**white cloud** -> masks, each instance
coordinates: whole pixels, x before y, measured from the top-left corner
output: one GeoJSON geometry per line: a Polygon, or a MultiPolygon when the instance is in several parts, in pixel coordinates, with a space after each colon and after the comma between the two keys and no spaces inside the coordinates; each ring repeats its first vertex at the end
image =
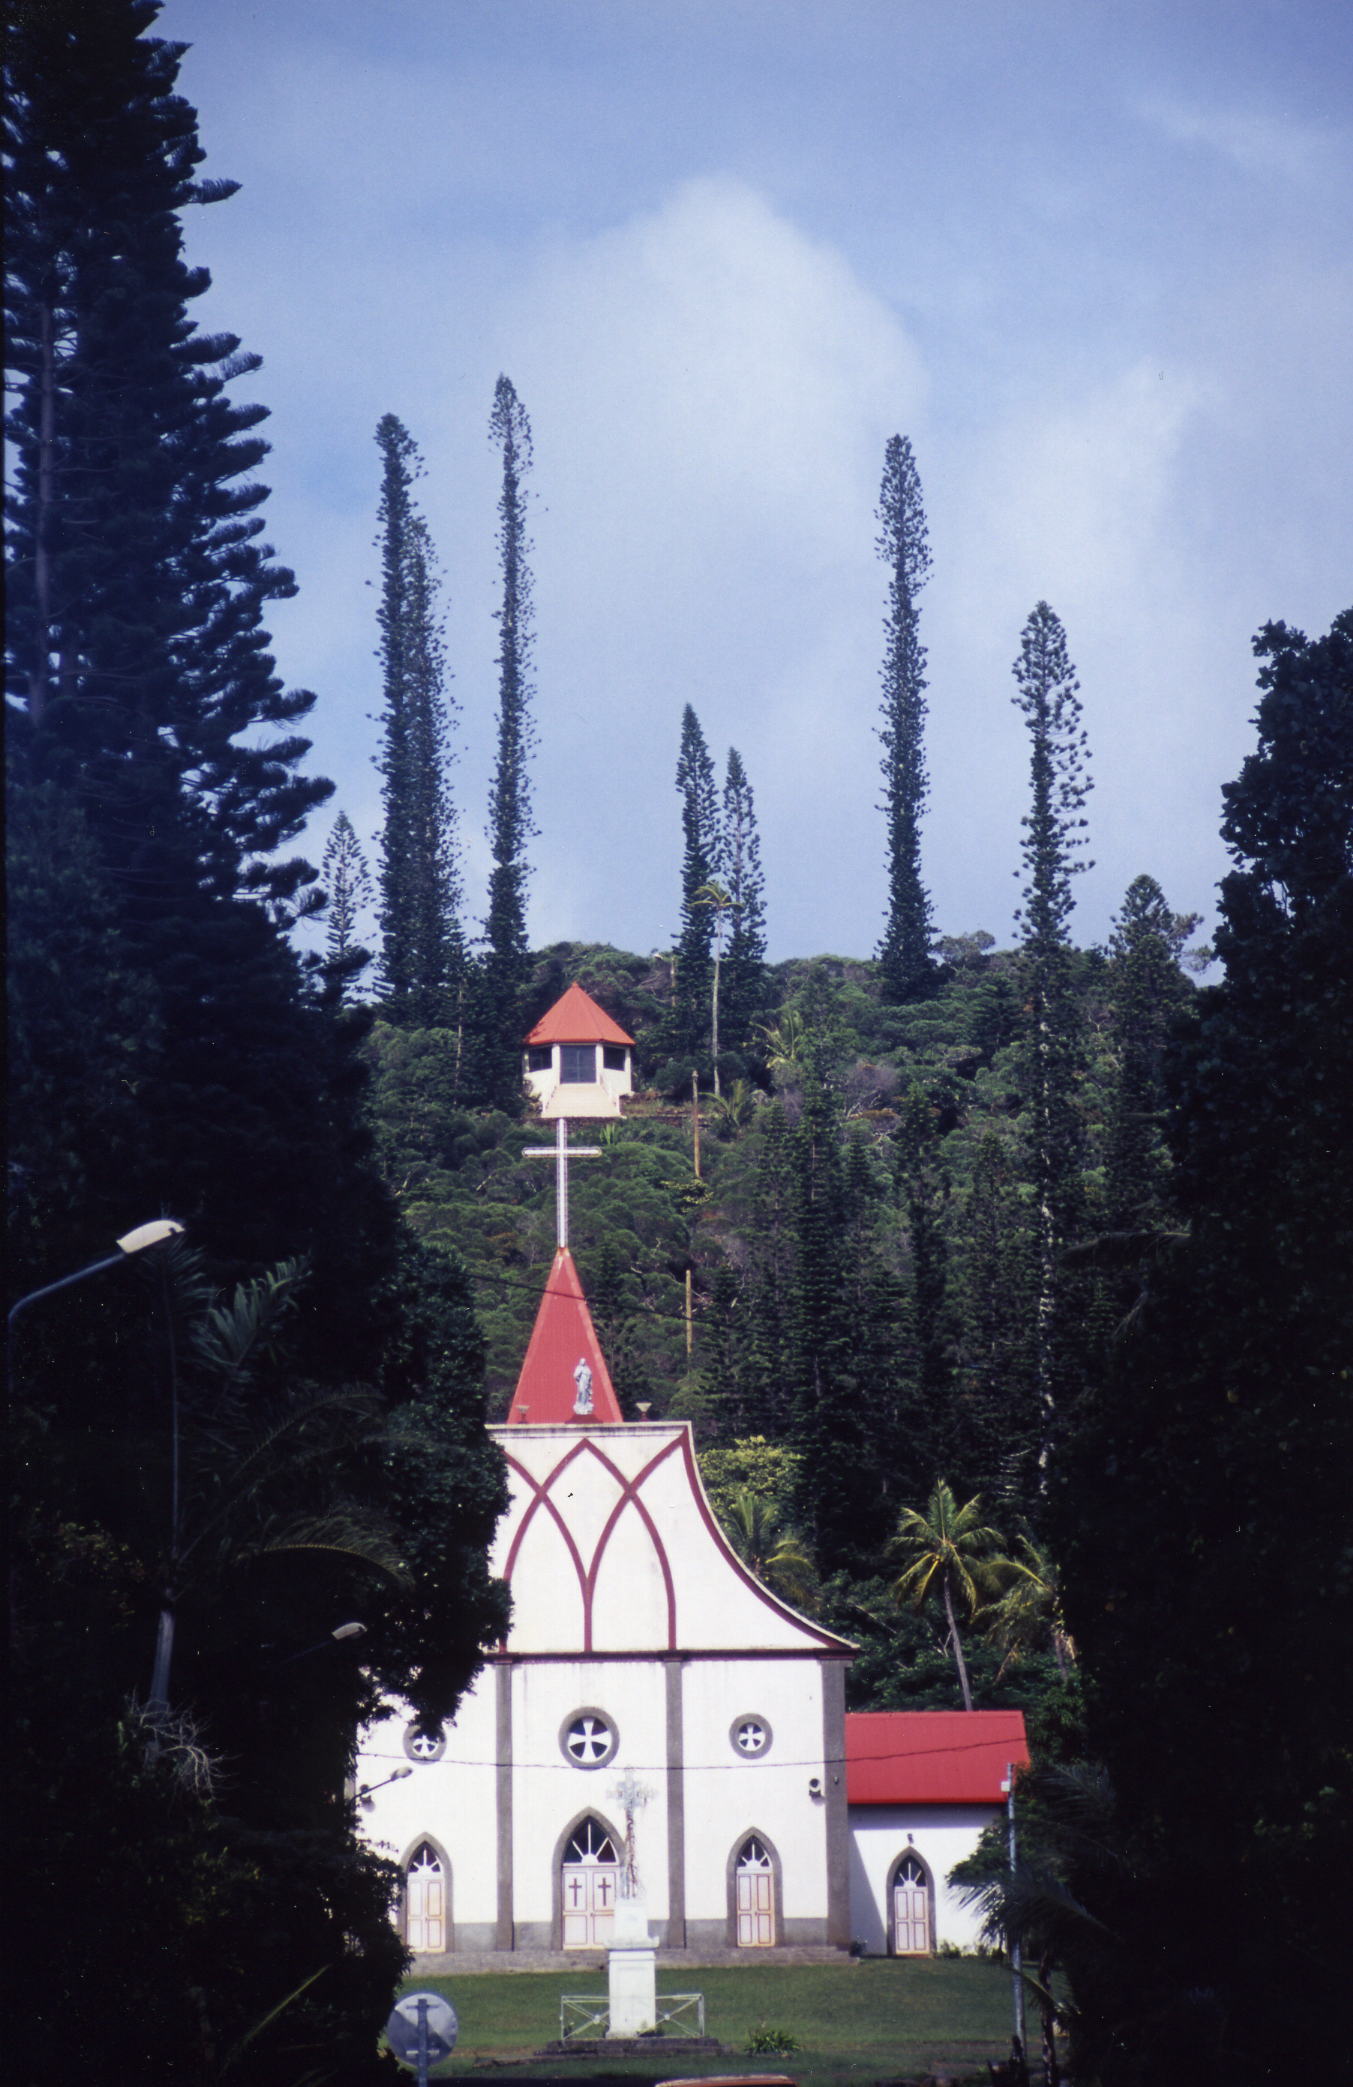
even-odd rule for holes
{"type": "Polygon", "coordinates": [[[1150,98],[1138,104],[1137,112],[1142,119],[1180,145],[1201,146],[1227,160],[1248,174],[1280,178],[1309,187],[1322,186],[1337,174],[1339,159],[1347,149],[1347,135],[1301,122],[1289,115],[1257,108],[1243,109],[1209,108],[1179,100],[1150,98]]]}
{"type": "MultiPolygon", "coordinates": [[[[875,704],[876,662],[858,657],[860,618],[876,634],[883,584],[871,550],[884,440],[917,421],[926,387],[919,357],[897,317],[864,287],[838,252],[810,238],[745,184],[720,177],[684,183],[661,207],[588,239],[553,243],[501,321],[502,355],[536,426],[542,742],[538,791],[545,850],[557,850],[583,804],[591,834],[608,816],[599,799],[666,801],[671,815],[620,879],[616,853],[594,849],[591,865],[560,865],[594,885],[587,913],[624,933],[624,907],[647,920],[649,941],[671,930],[677,897],[678,811],[670,786],[683,704],[696,707],[717,762],[731,742],[743,751],[762,810],[768,857],[782,856],[803,936],[829,940],[825,881],[805,868],[817,853],[839,865],[866,847],[872,880],[875,835],[862,839],[854,812],[875,704]]],[[[614,836],[620,857],[634,848],[633,827],[614,836]]],[[[537,919],[554,910],[538,878],[537,919]]]]}

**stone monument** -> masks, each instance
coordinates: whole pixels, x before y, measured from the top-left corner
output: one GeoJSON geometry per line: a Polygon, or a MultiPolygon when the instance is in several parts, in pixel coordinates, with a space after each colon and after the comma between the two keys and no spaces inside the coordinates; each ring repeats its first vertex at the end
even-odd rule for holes
{"type": "Polygon", "coordinates": [[[609,2038],[631,2038],[655,2029],[657,2021],[656,1982],[656,1949],[647,1921],[646,1903],[637,1863],[635,1814],[651,1799],[652,1791],[637,1780],[632,1771],[626,1771],[612,1792],[624,1815],[624,1856],[613,1920],[612,1943],[608,1950],[608,1974],[609,2038]]]}

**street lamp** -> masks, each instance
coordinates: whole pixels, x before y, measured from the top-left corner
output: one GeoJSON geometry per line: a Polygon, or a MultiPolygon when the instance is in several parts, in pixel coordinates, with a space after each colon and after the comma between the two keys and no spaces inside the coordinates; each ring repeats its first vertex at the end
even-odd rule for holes
{"type": "Polygon", "coordinates": [[[170,1218],[161,1218],[134,1228],[116,1241],[117,1252],[99,1259],[71,1273],[20,1297],[9,1309],[7,1316],[7,1390],[12,1377],[14,1328],[19,1315],[38,1302],[107,1269],[124,1264],[127,1259],[183,1233],[184,1225],[170,1218]]]}
{"type": "MultiPolygon", "coordinates": [[[[1012,1978],[1012,1992],[1015,2041],[1022,2062],[1026,2048],[1025,1996],[1021,1947],[1018,1939],[1011,1937],[1009,1949],[1012,1978]]],[[[1007,1799],[1007,1848],[1012,1887],[1017,1863],[1017,1848],[1015,1794],[1015,1765],[1010,1762],[1000,1788],[1007,1799]]]]}
{"type": "Polygon", "coordinates": [[[360,1638],[367,1634],[367,1626],[362,1622],[353,1620],[343,1623],[333,1629],[325,1639],[287,1655],[274,1663],[280,1667],[308,1657],[333,1645],[360,1638]]]}
{"type": "Polygon", "coordinates": [[[364,1809],[370,1809],[370,1800],[373,1792],[396,1781],[406,1779],[413,1774],[412,1767],[402,1766],[395,1769],[390,1775],[375,1783],[359,1785],[354,1794],[357,1800],[362,1804],[364,1809]]]}
{"type": "Polygon", "coordinates": [[[184,1225],[170,1218],[162,1218],[135,1228],[117,1240],[117,1252],[99,1259],[20,1298],[8,1311],[7,1325],[11,1330],[20,1313],[35,1303],[102,1271],[122,1264],[126,1259],[183,1233],[184,1225]]]}

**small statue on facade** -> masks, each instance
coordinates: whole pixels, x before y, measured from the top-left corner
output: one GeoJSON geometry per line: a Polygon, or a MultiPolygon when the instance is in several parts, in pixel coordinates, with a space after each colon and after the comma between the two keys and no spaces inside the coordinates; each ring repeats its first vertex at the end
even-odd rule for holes
{"type": "Polygon", "coordinates": [[[593,1375],[586,1358],[581,1357],[572,1372],[576,1393],[573,1409],[575,1416],[584,1417],[593,1413],[593,1397],[592,1393],[593,1375]]]}

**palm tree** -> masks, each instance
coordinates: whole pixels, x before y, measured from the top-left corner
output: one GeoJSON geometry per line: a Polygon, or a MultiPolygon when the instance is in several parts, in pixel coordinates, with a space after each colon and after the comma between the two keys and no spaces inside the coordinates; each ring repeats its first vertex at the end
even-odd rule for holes
{"type": "Polygon", "coordinates": [[[1076,1658],[1075,1648],[1064,1621],[1060,1574],[1050,1555],[1025,1535],[1016,1539],[1019,1556],[1009,1556],[998,1563],[1003,1590],[981,1615],[988,1640],[1000,1648],[1005,1655],[1001,1670],[1046,1640],[1050,1644],[1060,1673],[1065,1679],[1069,1661],[1076,1658]]]}
{"type": "Polygon", "coordinates": [[[812,1558],[794,1527],[785,1522],[777,1502],[747,1485],[733,1493],[724,1512],[727,1532],[736,1551],[757,1578],[786,1599],[802,1607],[816,1592],[816,1573],[812,1558]]]}
{"type": "Polygon", "coordinates": [[[944,1611],[966,1711],[975,1708],[959,1631],[957,1608],[970,1618],[996,1583],[1001,1538],[996,1530],[980,1523],[980,1495],[959,1507],[947,1482],[937,1481],[924,1511],[904,1509],[889,1551],[906,1564],[892,1591],[898,1604],[909,1601],[918,1612],[938,1596],[944,1611]]]}
{"type": "Polygon", "coordinates": [[[807,1026],[803,1016],[797,1009],[787,1009],[782,1013],[778,1024],[759,1026],[757,1032],[762,1041],[767,1067],[773,1076],[777,1089],[802,1083],[808,1044],[807,1026]]]}

